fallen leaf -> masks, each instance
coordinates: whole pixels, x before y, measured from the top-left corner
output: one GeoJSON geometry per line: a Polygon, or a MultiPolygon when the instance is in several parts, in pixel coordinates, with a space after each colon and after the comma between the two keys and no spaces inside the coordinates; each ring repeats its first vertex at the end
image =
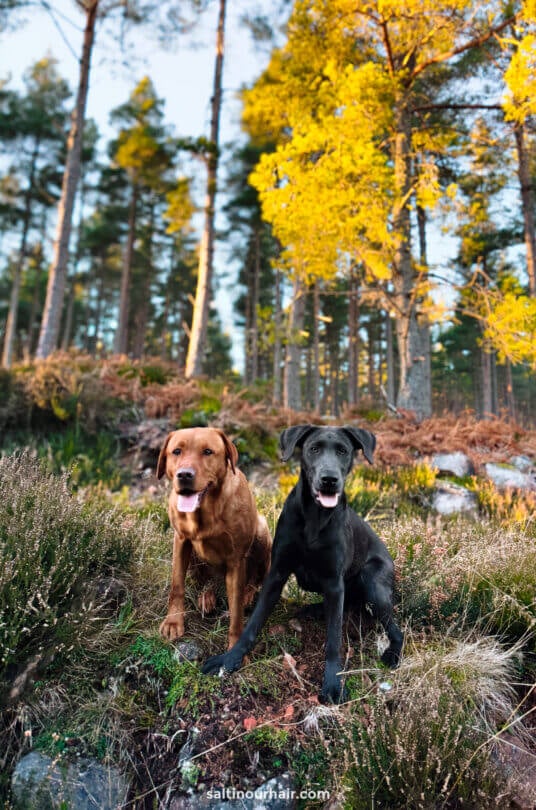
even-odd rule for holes
{"type": "Polygon", "coordinates": [[[283,663],[284,667],[291,670],[295,670],[296,666],[296,661],[289,653],[285,652],[283,656],[283,663]]]}
{"type": "Polygon", "coordinates": [[[255,717],[248,717],[243,719],[243,724],[246,731],[250,731],[254,729],[257,725],[257,721],[256,721],[255,717]]]}

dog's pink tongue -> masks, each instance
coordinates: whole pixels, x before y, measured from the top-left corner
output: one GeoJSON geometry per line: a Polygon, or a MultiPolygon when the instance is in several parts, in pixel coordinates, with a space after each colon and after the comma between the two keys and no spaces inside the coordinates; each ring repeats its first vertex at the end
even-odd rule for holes
{"type": "Polygon", "coordinates": [[[318,499],[321,505],[326,508],[332,508],[336,507],[339,499],[339,493],[331,494],[326,494],[318,491],[318,499]]]}
{"type": "Polygon", "coordinates": [[[179,512],[192,512],[196,510],[199,504],[199,493],[195,493],[190,495],[182,494],[178,494],[178,502],[177,507],[179,512]]]}

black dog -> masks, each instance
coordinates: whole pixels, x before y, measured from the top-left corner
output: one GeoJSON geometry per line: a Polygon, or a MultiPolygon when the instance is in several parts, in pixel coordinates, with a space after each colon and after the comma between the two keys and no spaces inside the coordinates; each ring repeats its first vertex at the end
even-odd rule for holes
{"type": "Polygon", "coordinates": [[[393,590],[394,568],[392,559],[385,545],[372,530],[346,503],[344,481],[352,466],[355,452],[360,449],[371,464],[376,441],[374,435],[368,431],[352,427],[335,428],[302,425],[286,429],[279,439],[284,462],[290,458],[296,447],[302,448],[300,479],[286,500],[276,530],[273,546],[271,567],[254,610],[238,641],[227,653],[209,658],[202,667],[205,674],[217,674],[222,667],[232,672],[240,667],[244,657],[252,648],[261,629],[276,603],[289,576],[294,573],[301,588],[323,594],[327,628],[326,663],[321,697],[324,701],[339,702],[343,697],[340,674],[343,610],[366,606],[385,628],[390,644],[381,659],[390,666],[397,666],[401,652],[403,635],[393,619],[393,590]]]}

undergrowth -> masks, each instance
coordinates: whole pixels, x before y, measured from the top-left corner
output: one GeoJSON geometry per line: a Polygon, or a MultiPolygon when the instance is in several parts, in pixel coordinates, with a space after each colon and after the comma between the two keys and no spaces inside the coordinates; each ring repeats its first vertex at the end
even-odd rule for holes
{"type": "MultiPolygon", "coordinates": [[[[199,661],[186,661],[157,632],[165,611],[171,563],[171,533],[166,520],[164,499],[149,496],[132,504],[125,489],[111,497],[93,486],[74,497],[66,474],[53,475],[28,453],[0,459],[0,553],[1,632],[4,640],[3,693],[5,707],[0,724],[0,790],[7,799],[9,772],[22,753],[34,747],[62,760],[86,754],[121,765],[132,777],[131,806],[140,808],[195,787],[232,785],[252,788],[275,773],[291,769],[298,789],[329,790],[332,807],[364,808],[494,807],[498,796],[507,803],[513,789],[493,758],[496,745],[507,730],[522,736],[527,708],[512,685],[532,681],[529,664],[534,651],[536,543],[535,521],[528,519],[507,527],[495,518],[446,520],[426,517],[423,511],[434,476],[425,466],[411,472],[358,467],[349,482],[349,499],[367,516],[392,551],[397,571],[398,617],[407,635],[402,666],[393,673],[378,663],[378,630],[365,621],[344,624],[348,702],[339,708],[318,705],[325,634],[323,623],[297,612],[312,600],[291,580],[244,668],[224,678],[202,676],[199,661]],[[98,595],[102,578],[122,583],[114,601],[98,595]],[[181,772],[176,763],[189,744],[191,767],[181,772]],[[41,655],[36,673],[28,667],[36,650],[41,655]],[[17,694],[9,696],[14,679],[22,675],[17,694]]],[[[212,618],[199,615],[195,585],[187,581],[185,639],[196,642],[201,659],[226,648],[228,619],[222,606],[212,618]]],[[[285,493],[258,492],[258,504],[273,532],[285,493]]],[[[298,807],[323,807],[327,801],[309,797],[298,807]]],[[[287,488],[296,480],[287,475],[287,488]]]]}

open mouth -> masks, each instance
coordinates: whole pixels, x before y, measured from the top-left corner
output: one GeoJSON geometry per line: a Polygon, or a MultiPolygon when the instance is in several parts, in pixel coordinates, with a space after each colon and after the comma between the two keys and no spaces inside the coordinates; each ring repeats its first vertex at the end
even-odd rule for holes
{"type": "Polygon", "coordinates": [[[339,492],[330,493],[318,491],[315,491],[315,497],[318,503],[325,508],[334,508],[337,506],[340,496],[339,492]]]}
{"type": "Polygon", "coordinates": [[[205,489],[195,492],[185,490],[178,493],[177,504],[178,511],[181,512],[189,513],[193,512],[199,508],[203,497],[206,493],[208,489],[208,485],[205,489]]]}

